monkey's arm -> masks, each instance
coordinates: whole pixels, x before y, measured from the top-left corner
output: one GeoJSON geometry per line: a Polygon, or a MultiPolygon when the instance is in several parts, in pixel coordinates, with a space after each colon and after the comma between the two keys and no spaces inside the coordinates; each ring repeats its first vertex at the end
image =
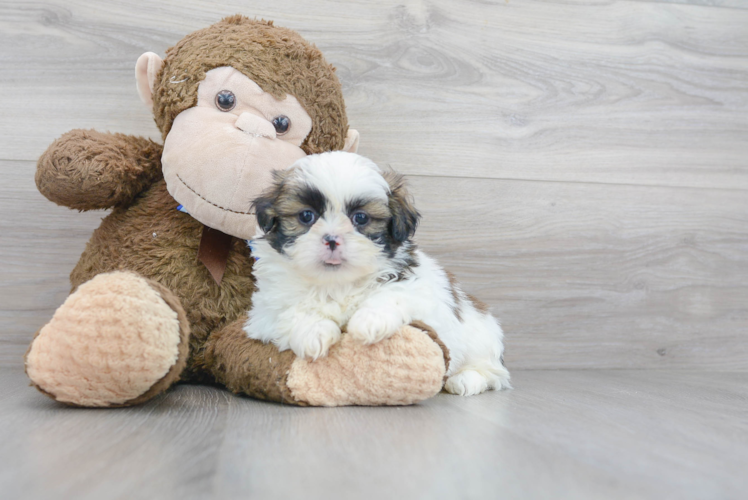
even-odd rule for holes
{"type": "Polygon", "coordinates": [[[116,206],[126,206],[142,191],[152,183],[162,177],[160,160],[163,147],[145,138],[119,134],[103,133],[92,130],[75,129],[65,134],[50,145],[46,152],[39,159],[35,178],[38,189],[46,197],[57,204],[80,210],[104,209],[116,206]]]}

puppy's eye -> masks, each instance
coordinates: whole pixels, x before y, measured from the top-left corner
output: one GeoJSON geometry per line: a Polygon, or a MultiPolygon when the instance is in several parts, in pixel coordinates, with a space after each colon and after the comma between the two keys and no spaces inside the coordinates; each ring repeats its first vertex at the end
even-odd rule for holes
{"type": "Polygon", "coordinates": [[[304,210],[298,214],[298,218],[300,223],[304,225],[310,225],[314,223],[317,218],[317,214],[312,210],[304,210]]]}
{"type": "Polygon", "coordinates": [[[225,112],[232,110],[236,104],[236,98],[232,91],[226,90],[222,90],[216,94],[215,103],[218,109],[225,112]]]}
{"type": "Polygon", "coordinates": [[[367,224],[370,220],[370,218],[366,213],[362,212],[356,212],[351,218],[353,223],[358,226],[363,226],[367,224]]]}
{"type": "Polygon", "coordinates": [[[272,123],[275,128],[277,135],[283,135],[288,132],[291,124],[290,120],[287,116],[283,115],[279,115],[272,120],[272,123]]]}

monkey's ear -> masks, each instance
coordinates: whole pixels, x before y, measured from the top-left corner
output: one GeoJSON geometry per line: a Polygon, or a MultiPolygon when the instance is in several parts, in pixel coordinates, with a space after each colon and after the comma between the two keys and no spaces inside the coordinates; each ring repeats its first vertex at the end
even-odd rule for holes
{"type": "Polygon", "coordinates": [[[139,57],[135,65],[136,86],[141,100],[151,109],[153,105],[152,98],[156,77],[163,64],[163,60],[156,54],[152,52],[146,52],[139,57]]]}
{"type": "Polygon", "coordinates": [[[343,150],[352,153],[356,153],[359,145],[359,138],[360,136],[357,130],[353,129],[349,129],[345,140],[345,144],[343,150]]]}
{"type": "Polygon", "coordinates": [[[271,232],[276,227],[277,218],[272,208],[272,199],[267,197],[262,197],[255,200],[253,204],[253,207],[256,213],[258,226],[267,234],[271,232]]]}
{"type": "Polygon", "coordinates": [[[411,238],[415,233],[420,217],[420,213],[414,208],[412,196],[408,193],[403,176],[394,172],[385,172],[384,176],[390,187],[390,191],[388,203],[392,217],[389,226],[389,230],[391,235],[394,240],[401,243],[411,238]]]}

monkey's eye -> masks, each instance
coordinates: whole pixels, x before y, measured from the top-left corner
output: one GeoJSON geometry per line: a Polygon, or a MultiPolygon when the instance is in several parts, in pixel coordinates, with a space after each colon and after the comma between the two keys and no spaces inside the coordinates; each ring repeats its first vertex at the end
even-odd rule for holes
{"type": "Polygon", "coordinates": [[[272,123],[275,128],[277,135],[282,135],[286,133],[289,129],[291,124],[290,119],[284,115],[280,115],[272,119],[272,123]]]}
{"type": "Polygon", "coordinates": [[[227,90],[222,90],[216,94],[215,103],[218,109],[225,112],[232,110],[236,105],[236,97],[231,91],[227,90]]]}
{"type": "Polygon", "coordinates": [[[298,219],[301,224],[306,225],[310,225],[314,223],[317,218],[317,214],[312,210],[307,209],[302,211],[298,214],[298,219]]]}
{"type": "Polygon", "coordinates": [[[367,224],[370,220],[370,219],[369,215],[363,212],[357,212],[353,214],[351,218],[353,223],[358,226],[363,226],[367,224]]]}

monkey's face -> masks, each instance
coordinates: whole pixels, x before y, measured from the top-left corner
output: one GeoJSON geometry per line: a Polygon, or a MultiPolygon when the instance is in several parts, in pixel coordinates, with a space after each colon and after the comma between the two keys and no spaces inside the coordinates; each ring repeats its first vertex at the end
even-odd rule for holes
{"type": "Polygon", "coordinates": [[[182,112],[176,117],[165,141],[162,162],[163,171],[169,192],[190,214],[204,224],[241,238],[249,238],[255,233],[255,217],[250,204],[272,180],[271,170],[287,168],[306,154],[300,147],[312,127],[312,120],[297,99],[289,94],[282,101],[265,92],[249,78],[232,67],[219,67],[207,72],[204,80],[199,84],[197,105],[182,112]]]}
{"type": "Polygon", "coordinates": [[[272,182],[271,171],[285,169],[307,154],[340,149],[356,153],[359,133],[348,127],[340,84],[332,68],[319,51],[293,31],[276,26],[270,21],[254,20],[238,15],[228,17],[211,26],[188,35],[167,51],[166,61],[152,51],[141,55],[135,67],[138,93],[145,104],[151,108],[164,138],[162,169],[169,193],[196,219],[207,226],[244,239],[253,237],[257,220],[250,204],[272,182]]]}

